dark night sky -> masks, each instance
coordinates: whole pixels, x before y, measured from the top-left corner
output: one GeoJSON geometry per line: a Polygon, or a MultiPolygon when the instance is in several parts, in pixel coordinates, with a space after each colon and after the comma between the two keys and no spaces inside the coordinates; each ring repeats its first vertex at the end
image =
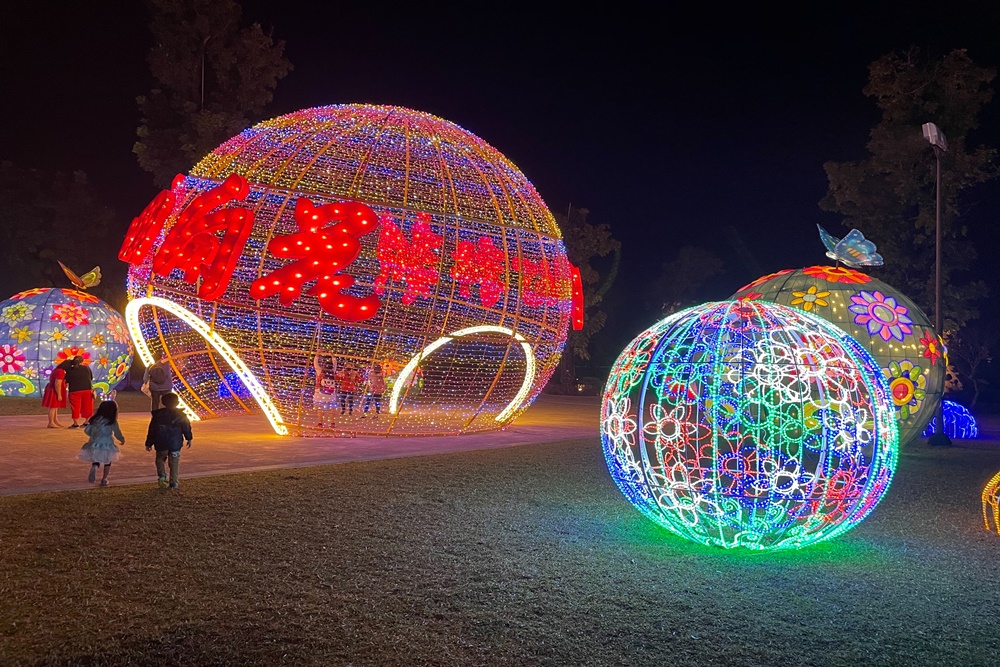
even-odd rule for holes
{"type": "MultiPolygon", "coordinates": [[[[650,5],[607,3],[538,9],[541,3],[392,4],[244,0],[245,18],[274,29],[296,69],[280,83],[267,117],[322,104],[364,102],[401,105],[437,114],[479,135],[515,162],[556,212],[570,204],[590,208],[592,223],[608,222],[623,243],[624,260],[602,356],[611,355],[656,316],[635,306],[624,295],[636,293],[678,246],[691,243],[711,249],[728,261],[727,274],[703,296],[721,299],[759,273],[823,261],[814,223],[821,222],[838,232],[837,217],[821,212],[816,204],[827,190],[823,162],[863,157],[867,133],[878,118],[874,103],[862,95],[868,63],[886,52],[918,45],[936,55],[964,47],[979,65],[1000,66],[1000,4],[991,2],[930,5],[881,3],[861,9],[830,2],[817,9],[804,2],[795,10],[724,10],[715,2],[682,14],[650,5]],[[740,263],[723,233],[727,227],[737,228],[752,257],[740,263]]],[[[115,211],[122,230],[156,191],[131,152],[139,117],[134,98],[152,87],[145,60],[150,43],[146,11],[141,2],[41,3],[5,16],[1,26],[3,117],[0,158],[20,165],[83,171],[115,211]]],[[[994,224],[1000,205],[1000,184],[983,187],[972,222],[983,243],[1000,243],[994,224]]],[[[976,139],[1000,146],[1000,99],[989,106],[976,139]]]]}

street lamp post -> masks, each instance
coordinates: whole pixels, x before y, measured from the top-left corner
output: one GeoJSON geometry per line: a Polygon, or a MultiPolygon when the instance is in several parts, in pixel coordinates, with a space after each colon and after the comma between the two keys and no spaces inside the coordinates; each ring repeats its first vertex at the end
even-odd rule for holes
{"type": "MultiPolygon", "coordinates": [[[[936,201],[935,205],[936,227],[935,272],[935,327],[937,335],[942,337],[943,331],[942,302],[942,263],[941,259],[942,249],[941,209],[941,168],[940,163],[941,157],[947,150],[947,140],[943,132],[933,123],[928,122],[922,125],[922,136],[931,144],[936,160],[936,201]]],[[[943,416],[943,393],[937,411],[937,428],[928,439],[928,444],[932,446],[948,446],[952,444],[950,439],[945,432],[943,416]]]]}

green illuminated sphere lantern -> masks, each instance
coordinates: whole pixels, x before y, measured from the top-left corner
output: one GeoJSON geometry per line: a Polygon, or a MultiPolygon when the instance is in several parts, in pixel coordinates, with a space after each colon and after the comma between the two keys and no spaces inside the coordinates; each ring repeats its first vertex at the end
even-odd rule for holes
{"type": "Polygon", "coordinates": [[[889,487],[898,459],[898,432],[886,382],[871,356],[851,337],[824,320],[789,307],[758,301],[726,301],[705,304],[676,313],[640,334],[616,360],[603,396],[601,427],[606,464],[620,490],[646,516],[673,533],[704,544],[760,550],[798,548],[841,534],[859,523],[874,509],[889,487]]]}
{"type": "Polygon", "coordinates": [[[132,223],[118,257],[130,265],[127,323],[144,362],[162,350],[172,366],[183,409],[200,418],[243,412],[264,413],[276,433],[309,436],[352,434],[395,435],[456,434],[504,428],[529,406],[556,368],[573,319],[578,273],[571,266],[555,219],[534,187],[510,160],[473,133],[436,116],[397,106],[337,105],[305,109],[260,123],[225,142],[157,196],[132,223]]]}
{"type": "Polygon", "coordinates": [[[733,298],[762,300],[791,306],[827,320],[852,336],[871,354],[889,383],[891,397],[898,421],[901,446],[918,438],[936,411],[943,394],[947,365],[945,346],[926,315],[907,297],[889,285],[863,273],[846,267],[814,266],[797,270],[785,270],[761,278],[740,289],[733,298]]]}
{"type": "Polygon", "coordinates": [[[54,368],[64,361],[80,355],[92,371],[94,388],[101,394],[107,394],[127,376],[132,360],[132,346],[124,320],[109,304],[86,292],[72,289],[38,288],[18,293],[0,304],[0,396],[40,398],[54,368]]]}

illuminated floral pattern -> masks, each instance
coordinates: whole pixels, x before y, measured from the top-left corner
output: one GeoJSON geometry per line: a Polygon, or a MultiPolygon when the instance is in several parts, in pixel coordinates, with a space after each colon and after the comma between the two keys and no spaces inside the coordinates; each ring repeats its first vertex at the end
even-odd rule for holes
{"type": "Polygon", "coordinates": [[[758,292],[751,291],[744,295],[739,297],[740,300],[753,300],[760,299],[763,295],[758,292]]]}
{"type": "Polygon", "coordinates": [[[27,324],[25,326],[18,328],[11,328],[10,335],[18,344],[22,344],[26,342],[30,342],[34,333],[27,324]]]}
{"type": "Polygon", "coordinates": [[[898,304],[893,297],[884,295],[879,291],[870,292],[862,291],[857,295],[852,297],[852,305],[848,308],[855,316],[854,323],[866,327],[870,336],[878,335],[885,341],[892,339],[901,341],[912,332],[910,326],[913,322],[909,317],[907,308],[898,304]]]}
{"type": "Polygon", "coordinates": [[[947,354],[944,350],[939,338],[929,331],[920,338],[920,342],[924,348],[923,357],[929,359],[932,365],[936,364],[938,359],[947,354]]]}
{"type": "Polygon", "coordinates": [[[131,363],[131,340],[115,341],[108,322],[117,321],[120,329],[124,330],[123,318],[106,304],[91,295],[71,289],[39,288],[19,293],[16,297],[0,302],[0,349],[4,350],[0,362],[0,374],[6,378],[0,384],[0,396],[40,399],[47,380],[58,363],[79,355],[92,365],[95,387],[104,392],[110,391],[118,380],[111,378],[112,386],[108,383],[112,359],[123,364],[124,376],[131,363]],[[101,359],[108,360],[104,367],[96,363],[101,359]]]}
{"type": "Polygon", "coordinates": [[[12,326],[21,322],[31,319],[35,306],[31,304],[21,303],[15,303],[4,308],[0,312],[0,321],[12,326]]]}
{"type": "Polygon", "coordinates": [[[749,290],[763,283],[771,280],[777,277],[792,273],[793,269],[786,269],[763,276],[739,289],[738,292],[749,290]]]}
{"type": "Polygon", "coordinates": [[[17,373],[25,367],[25,356],[22,350],[16,346],[10,345],[0,345],[0,372],[7,374],[12,374],[17,373]]]}
{"type": "Polygon", "coordinates": [[[844,267],[814,266],[803,270],[806,275],[833,283],[863,284],[871,281],[870,277],[860,272],[844,267]]]}
{"type": "Polygon", "coordinates": [[[130,344],[130,340],[126,326],[123,319],[115,313],[108,320],[107,327],[113,339],[117,342],[130,344]]]}
{"type": "Polygon", "coordinates": [[[53,312],[49,319],[63,323],[67,329],[71,329],[77,326],[89,324],[89,310],[72,303],[65,303],[63,304],[55,304],[52,308],[53,312]]]}
{"type": "Polygon", "coordinates": [[[897,428],[888,385],[875,361],[852,337],[821,319],[797,309],[760,301],[740,300],[705,304],[670,316],[636,338],[614,364],[603,397],[601,431],[607,467],[623,494],[647,517],[677,535],[706,544],[755,549],[797,548],[844,533],[867,516],[887,491],[898,457],[897,428]]]}
{"type": "Polygon", "coordinates": [[[62,293],[69,297],[84,303],[90,303],[95,304],[100,303],[100,299],[88,293],[76,290],[68,289],[61,289],[62,293]]]}
{"type": "Polygon", "coordinates": [[[918,411],[926,395],[926,377],[919,366],[915,366],[911,361],[905,360],[899,363],[891,362],[885,373],[889,381],[889,388],[892,399],[901,420],[905,420],[918,411]]]}
{"type": "Polygon", "coordinates": [[[56,355],[56,365],[80,355],[83,359],[83,365],[89,365],[91,358],[90,352],[83,348],[76,346],[71,346],[58,351],[56,355]]]}
{"type": "Polygon", "coordinates": [[[800,307],[806,311],[811,311],[815,308],[821,307],[825,307],[829,305],[825,299],[830,296],[830,291],[818,291],[817,285],[811,285],[806,291],[793,291],[792,293],[795,298],[791,301],[791,305],[800,307]]]}

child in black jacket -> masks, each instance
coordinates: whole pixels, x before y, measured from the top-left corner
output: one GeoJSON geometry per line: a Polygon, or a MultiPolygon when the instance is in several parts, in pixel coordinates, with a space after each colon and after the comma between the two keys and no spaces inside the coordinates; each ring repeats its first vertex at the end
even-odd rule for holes
{"type": "Polygon", "coordinates": [[[177,407],[179,399],[175,393],[167,393],[160,398],[165,407],[152,411],[152,417],[149,426],[145,445],[147,452],[155,447],[156,453],[155,460],[159,486],[163,488],[167,486],[167,463],[169,459],[169,485],[172,490],[178,488],[179,459],[184,440],[186,440],[187,447],[191,447],[192,435],[190,421],[177,407]]]}

